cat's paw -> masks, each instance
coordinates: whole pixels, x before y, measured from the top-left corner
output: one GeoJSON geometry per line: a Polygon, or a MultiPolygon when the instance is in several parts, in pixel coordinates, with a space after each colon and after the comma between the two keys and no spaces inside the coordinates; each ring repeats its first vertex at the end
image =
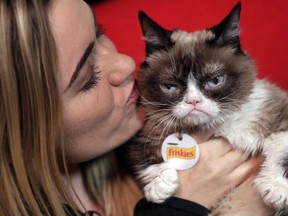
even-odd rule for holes
{"type": "Polygon", "coordinates": [[[271,177],[270,179],[266,179],[268,178],[263,179],[260,177],[255,179],[254,184],[256,186],[257,190],[262,198],[266,205],[271,206],[274,208],[279,209],[284,207],[288,205],[288,181],[285,177],[284,179],[283,177],[279,179],[275,176],[275,178],[271,177]]]}
{"type": "Polygon", "coordinates": [[[157,203],[161,203],[165,201],[165,200],[173,195],[178,187],[179,183],[178,179],[178,175],[176,170],[171,168],[167,168],[169,169],[165,169],[158,173],[158,175],[149,183],[144,187],[144,191],[146,199],[151,202],[157,203]]]}

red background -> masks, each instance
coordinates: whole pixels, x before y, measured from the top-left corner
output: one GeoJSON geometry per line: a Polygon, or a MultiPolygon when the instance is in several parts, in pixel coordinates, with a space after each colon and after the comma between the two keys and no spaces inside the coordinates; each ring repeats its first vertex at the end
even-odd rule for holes
{"type": "MultiPolygon", "coordinates": [[[[104,0],[93,5],[99,23],[103,25],[106,35],[117,45],[119,52],[130,55],[135,59],[138,66],[144,58],[144,45],[141,30],[138,21],[138,11],[142,10],[162,26],[168,29],[178,28],[183,30],[192,31],[211,27],[219,22],[227,15],[237,2],[237,0],[134,0],[104,0]]],[[[284,0],[242,0],[241,23],[240,21],[242,46],[255,61],[258,69],[258,74],[260,78],[266,78],[288,91],[288,74],[286,66],[288,65],[287,53],[288,47],[288,1],[284,0]]]]}

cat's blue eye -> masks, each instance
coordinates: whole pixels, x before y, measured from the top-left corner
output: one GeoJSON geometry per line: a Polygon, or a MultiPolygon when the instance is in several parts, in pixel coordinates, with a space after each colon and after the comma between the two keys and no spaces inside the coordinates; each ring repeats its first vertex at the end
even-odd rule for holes
{"type": "Polygon", "coordinates": [[[160,86],[161,90],[165,92],[166,93],[174,93],[178,91],[178,85],[174,84],[161,84],[160,86]]]}
{"type": "Polygon", "coordinates": [[[225,80],[225,76],[223,75],[219,75],[221,76],[217,76],[213,78],[206,83],[206,88],[211,89],[219,87],[223,84],[225,80]]]}

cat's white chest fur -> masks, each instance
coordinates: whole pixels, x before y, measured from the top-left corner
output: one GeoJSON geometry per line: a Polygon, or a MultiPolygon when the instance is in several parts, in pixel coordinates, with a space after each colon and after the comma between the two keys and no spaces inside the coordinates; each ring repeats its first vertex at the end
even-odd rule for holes
{"type": "Polygon", "coordinates": [[[268,85],[265,81],[257,80],[253,88],[248,102],[242,106],[240,112],[236,112],[230,116],[228,120],[216,131],[215,136],[220,136],[226,138],[233,147],[235,148],[253,155],[260,153],[264,156],[265,160],[259,173],[255,179],[254,184],[259,194],[267,205],[278,209],[288,205],[288,181],[287,181],[285,168],[283,162],[288,154],[288,131],[281,131],[265,135],[265,121],[267,121],[267,115],[274,115],[270,112],[265,112],[268,107],[269,102],[273,104],[273,100],[267,86],[268,85]]]}
{"type": "Polygon", "coordinates": [[[267,88],[265,88],[265,82],[258,80],[255,83],[247,103],[243,104],[240,111],[232,114],[225,122],[215,133],[215,137],[221,136],[227,138],[233,147],[237,149],[254,154],[262,149],[262,143],[264,139],[263,135],[255,130],[256,124],[262,123],[259,120],[263,114],[262,109],[263,105],[268,98],[267,93],[268,95],[267,88]]]}

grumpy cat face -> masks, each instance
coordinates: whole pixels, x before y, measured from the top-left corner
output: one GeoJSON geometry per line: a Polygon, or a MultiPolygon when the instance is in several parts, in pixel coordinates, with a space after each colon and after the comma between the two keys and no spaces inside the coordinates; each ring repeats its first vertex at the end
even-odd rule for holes
{"type": "Polygon", "coordinates": [[[139,18],[146,45],[146,59],[142,64],[138,76],[138,86],[143,104],[147,106],[148,110],[147,116],[157,118],[164,124],[178,124],[177,128],[198,127],[208,129],[216,126],[224,121],[228,115],[236,110],[246,101],[251,91],[255,77],[255,70],[253,62],[244,52],[241,48],[239,37],[239,23],[241,6],[239,2],[223,21],[211,28],[199,31],[189,32],[178,30],[169,31],[163,28],[144,13],[139,11],[139,18]]]}

